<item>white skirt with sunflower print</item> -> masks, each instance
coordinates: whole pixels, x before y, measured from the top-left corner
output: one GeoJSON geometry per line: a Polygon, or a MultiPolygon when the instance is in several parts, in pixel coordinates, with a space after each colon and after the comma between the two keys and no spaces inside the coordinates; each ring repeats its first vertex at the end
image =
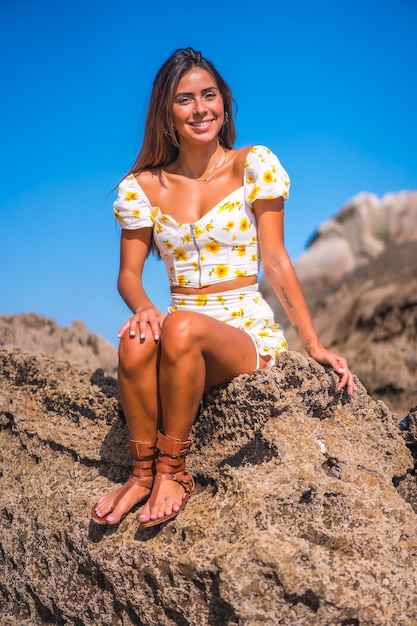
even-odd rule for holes
{"type": "Polygon", "coordinates": [[[274,319],[274,313],[259,291],[259,285],[255,284],[244,288],[215,293],[195,295],[171,294],[171,304],[168,308],[168,314],[180,310],[192,311],[206,314],[218,320],[247,332],[253,340],[259,355],[271,357],[267,364],[271,366],[275,364],[276,359],[280,353],[288,349],[288,345],[285,339],[282,326],[276,323],[274,319]]]}

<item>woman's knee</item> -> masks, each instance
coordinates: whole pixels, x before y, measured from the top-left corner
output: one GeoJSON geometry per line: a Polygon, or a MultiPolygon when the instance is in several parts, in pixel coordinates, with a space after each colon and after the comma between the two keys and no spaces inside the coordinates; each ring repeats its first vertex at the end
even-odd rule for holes
{"type": "Polygon", "coordinates": [[[198,346],[198,338],[201,334],[200,321],[199,316],[191,312],[179,311],[170,314],[166,317],[163,323],[161,338],[161,348],[163,353],[170,355],[174,358],[183,352],[187,352],[192,348],[198,346]]]}
{"type": "Polygon", "coordinates": [[[136,338],[130,338],[126,332],[120,340],[118,353],[119,363],[119,372],[127,376],[131,374],[136,375],[138,370],[142,369],[151,362],[154,362],[158,348],[153,338],[147,337],[142,343],[136,338]]]}

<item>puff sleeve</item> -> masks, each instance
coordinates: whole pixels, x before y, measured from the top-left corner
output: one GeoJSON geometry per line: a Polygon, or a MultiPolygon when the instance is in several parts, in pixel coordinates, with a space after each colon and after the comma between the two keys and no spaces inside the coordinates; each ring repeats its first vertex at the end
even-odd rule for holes
{"type": "Polygon", "coordinates": [[[152,227],[154,219],[153,212],[150,202],[146,195],[132,173],[122,180],[118,188],[118,196],[113,205],[114,214],[121,228],[131,230],[146,227],[152,227]]]}
{"type": "Polygon", "coordinates": [[[289,195],[290,180],[287,173],[274,153],[265,146],[254,146],[249,152],[246,159],[244,179],[245,199],[251,205],[256,199],[272,199],[282,197],[286,200],[289,195]]]}

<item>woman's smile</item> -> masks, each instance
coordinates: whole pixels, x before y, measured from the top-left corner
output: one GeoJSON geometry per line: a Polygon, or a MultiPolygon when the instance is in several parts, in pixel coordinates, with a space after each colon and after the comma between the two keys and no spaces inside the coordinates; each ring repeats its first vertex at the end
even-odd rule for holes
{"type": "Polygon", "coordinates": [[[210,120],[205,120],[198,122],[190,122],[189,125],[193,127],[195,129],[201,130],[205,130],[208,129],[213,122],[214,120],[212,119],[210,120]]]}

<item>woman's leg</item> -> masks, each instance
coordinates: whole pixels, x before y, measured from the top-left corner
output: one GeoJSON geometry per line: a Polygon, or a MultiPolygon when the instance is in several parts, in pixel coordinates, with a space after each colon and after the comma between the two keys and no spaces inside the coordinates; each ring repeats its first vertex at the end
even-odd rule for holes
{"type": "MultiPolygon", "coordinates": [[[[126,332],[120,341],[119,352],[119,385],[122,403],[131,439],[135,441],[144,442],[155,441],[159,418],[158,381],[157,373],[159,348],[151,336],[142,343],[136,338],[130,338],[126,332]]],[[[94,511],[97,517],[109,524],[117,524],[123,516],[136,504],[148,496],[150,492],[149,488],[136,484],[138,481],[130,481],[128,490],[120,497],[123,487],[103,495],[94,506],[94,511]]]]}
{"type": "MultiPolygon", "coordinates": [[[[186,441],[198,410],[199,404],[204,391],[213,386],[227,382],[239,374],[252,372],[256,368],[257,354],[253,341],[247,333],[203,314],[191,312],[179,311],[166,316],[161,335],[159,374],[163,430],[166,435],[182,441],[186,441]]],[[[166,480],[158,485],[158,493],[152,493],[151,500],[146,503],[139,517],[141,522],[158,519],[179,510],[184,496],[184,489],[178,482],[166,480]]],[[[266,360],[261,358],[261,368],[266,364],[266,360]]]]}

